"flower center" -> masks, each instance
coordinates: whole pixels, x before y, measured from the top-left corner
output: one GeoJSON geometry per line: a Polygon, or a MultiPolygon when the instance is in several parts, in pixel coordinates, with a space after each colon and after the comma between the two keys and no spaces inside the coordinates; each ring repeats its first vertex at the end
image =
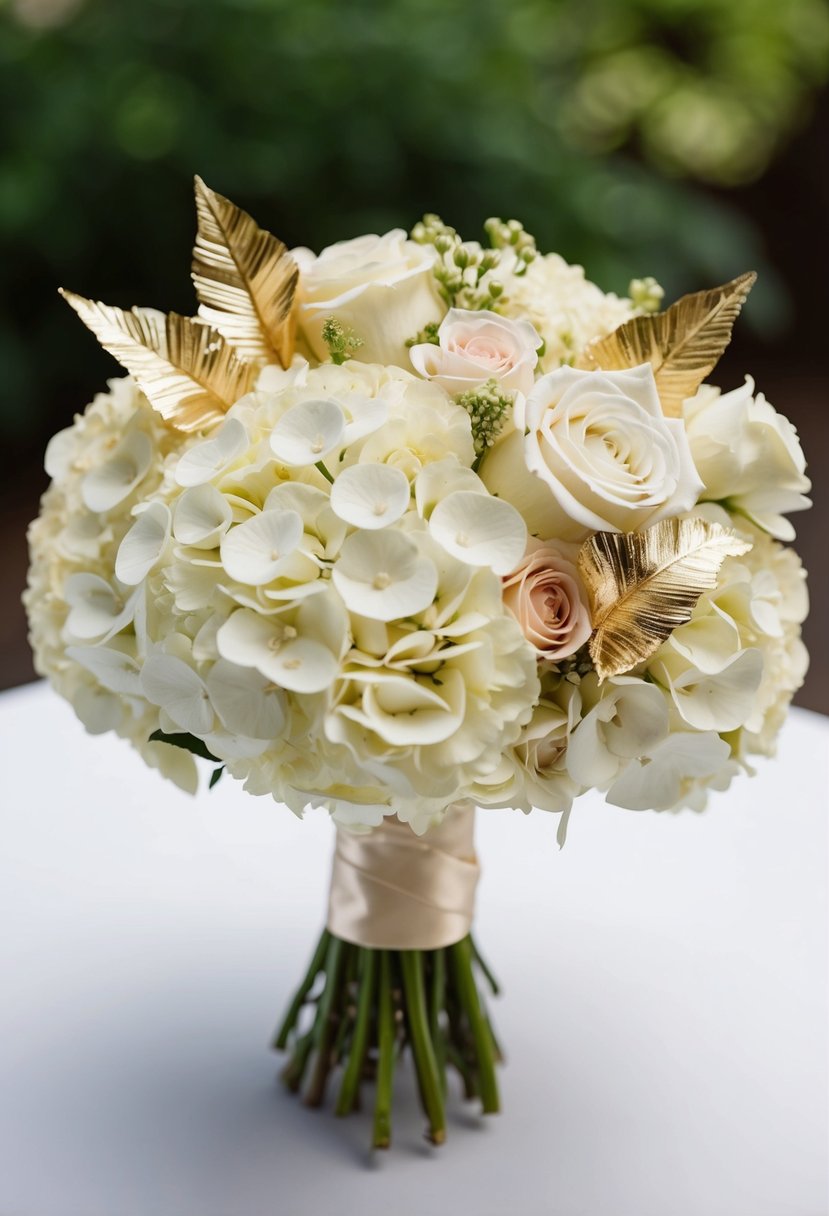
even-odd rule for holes
{"type": "Polygon", "coordinates": [[[268,649],[273,652],[278,651],[285,642],[295,639],[298,636],[297,631],[293,626],[284,625],[280,633],[274,634],[267,642],[268,649]]]}
{"type": "Polygon", "coordinates": [[[378,572],[373,579],[373,588],[379,591],[387,589],[391,584],[392,580],[390,576],[387,572],[378,572]]]}

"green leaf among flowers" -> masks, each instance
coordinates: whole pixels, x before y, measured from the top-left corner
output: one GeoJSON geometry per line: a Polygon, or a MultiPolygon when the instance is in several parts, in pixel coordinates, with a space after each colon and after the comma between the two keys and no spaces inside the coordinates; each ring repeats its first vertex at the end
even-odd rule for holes
{"type": "Polygon", "coordinates": [[[212,789],[219,781],[225,770],[225,765],[209,750],[201,739],[187,732],[173,733],[166,733],[158,729],[149,736],[149,741],[164,743],[187,751],[200,758],[212,761],[219,765],[212,773],[207,788],[212,789]]]}
{"type": "Polygon", "coordinates": [[[162,742],[185,750],[198,757],[220,763],[219,758],[212,754],[201,739],[187,732],[175,733],[166,733],[159,729],[149,735],[149,741],[162,742]]]}

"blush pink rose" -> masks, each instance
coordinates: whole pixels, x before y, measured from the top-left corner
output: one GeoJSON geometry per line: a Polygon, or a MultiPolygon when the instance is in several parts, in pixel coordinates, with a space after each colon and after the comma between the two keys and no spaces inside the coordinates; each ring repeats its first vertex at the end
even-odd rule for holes
{"type": "Polygon", "coordinates": [[[490,311],[470,311],[453,308],[448,311],[438,330],[438,344],[424,343],[413,346],[410,353],[412,365],[419,374],[435,382],[452,396],[463,393],[491,379],[496,380],[505,390],[526,393],[532,390],[541,338],[530,322],[510,320],[490,311]]]}
{"type": "Polygon", "coordinates": [[[539,658],[554,661],[571,656],[588,640],[592,628],[586,595],[575,564],[571,547],[556,545],[552,542],[530,541],[531,548],[519,566],[503,580],[503,600],[518,621],[526,638],[535,648],[539,658]]]}

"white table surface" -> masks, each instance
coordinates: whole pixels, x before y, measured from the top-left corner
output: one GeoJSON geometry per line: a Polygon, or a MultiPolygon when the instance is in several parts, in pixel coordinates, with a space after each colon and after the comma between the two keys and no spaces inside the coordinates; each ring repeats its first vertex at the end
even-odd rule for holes
{"type": "Polygon", "coordinates": [[[118,740],[87,738],[67,706],[42,685],[0,696],[1,851],[0,878],[0,1215],[14,1216],[351,1216],[448,1214],[546,1216],[827,1216],[827,721],[801,710],[788,720],[778,759],[716,798],[706,816],[636,814],[585,799],[574,812],[567,847],[559,854],[554,816],[480,813],[478,838],[483,867],[477,934],[506,987],[494,1013],[510,1059],[501,1076],[504,1114],[484,1120],[455,1096],[446,1146],[429,1148],[408,1075],[399,1087],[391,1152],[369,1153],[370,1114],[343,1120],[307,1109],[280,1088],[267,1040],[320,929],[333,832],[323,814],[299,821],[269,800],[248,797],[229,781],[193,800],[167,785],[118,740]]]}

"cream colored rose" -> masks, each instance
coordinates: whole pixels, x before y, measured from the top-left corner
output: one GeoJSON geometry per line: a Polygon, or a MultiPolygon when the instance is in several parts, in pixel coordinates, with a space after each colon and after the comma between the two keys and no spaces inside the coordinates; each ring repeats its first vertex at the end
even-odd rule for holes
{"type": "Polygon", "coordinates": [[[438,344],[426,343],[415,345],[410,352],[412,365],[422,376],[435,382],[452,396],[462,393],[488,380],[495,380],[506,390],[527,393],[532,389],[541,339],[534,327],[526,320],[513,321],[489,311],[474,312],[454,308],[449,310],[438,330],[438,344]]]}
{"type": "Polygon", "coordinates": [[[753,397],[754,381],[747,376],[744,385],[726,394],[713,386],[705,385],[684,405],[685,423],[694,463],[705,485],[702,499],[713,501],[723,501],[778,539],[789,541],[795,537],[794,527],[783,517],[786,513],[807,508],[811,504],[806,495],[812,486],[805,474],[805,460],[795,428],[760,393],[753,397]]]}
{"type": "Polygon", "coordinates": [[[517,506],[533,534],[572,541],[581,540],[594,531],[632,532],[692,509],[703,486],[694,467],[682,420],[664,417],[650,364],[618,372],[582,371],[564,366],[540,379],[526,399],[519,397],[514,410],[514,429],[486,455],[480,474],[490,491],[517,506]]]}
{"type": "Polygon", "coordinates": [[[322,361],[328,358],[328,350],[322,338],[323,323],[332,315],[362,341],[354,356],[361,361],[409,367],[409,353],[405,343],[427,325],[443,316],[445,308],[439,297],[433,273],[435,254],[433,248],[408,240],[403,230],[396,229],[382,236],[369,235],[338,243],[325,248],[316,259],[306,251],[297,251],[300,268],[300,294],[299,328],[313,354],[322,361]]]}
{"type": "Polygon", "coordinates": [[[528,813],[534,808],[563,813],[558,837],[561,844],[566,830],[566,819],[574,798],[584,790],[568,773],[566,763],[568,741],[580,718],[582,703],[578,677],[570,679],[548,672],[543,674],[541,695],[530,720],[523,729],[516,744],[504,754],[498,768],[474,785],[471,796],[477,805],[520,809],[528,813]]]}
{"type": "Polygon", "coordinates": [[[562,553],[561,548],[550,543],[531,540],[528,553],[516,570],[504,579],[503,601],[519,622],[525,637],[535,648],[539,658],[555,661],[570,656],[585,643],[591,633],[591,622],[586,595],[574,562],[562,553]]]}

